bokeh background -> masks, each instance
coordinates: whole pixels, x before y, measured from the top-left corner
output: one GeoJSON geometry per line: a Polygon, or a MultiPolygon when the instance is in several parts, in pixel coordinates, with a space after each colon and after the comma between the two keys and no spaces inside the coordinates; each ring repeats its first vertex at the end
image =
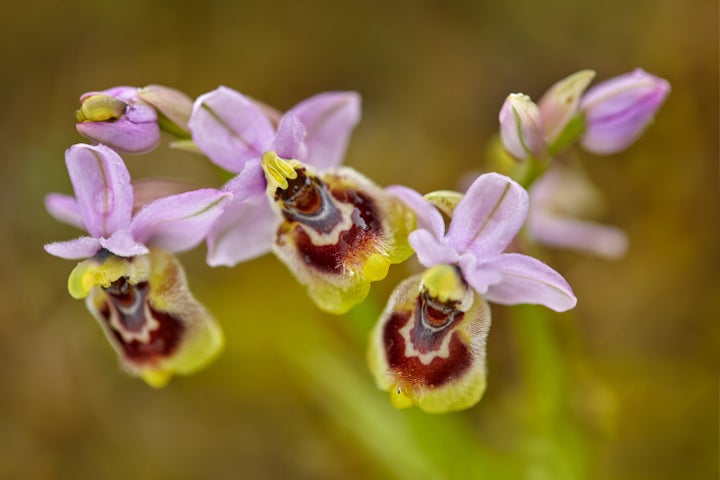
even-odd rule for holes
{"type": "MultiPolygon", "coordinates": [[[[626,0],[392,1],[126,1],[30,0],[5,5],[0,21],[0,272],[0,479],[197,479],[554,478],[643,479],[718,478],[718,361],[720,322],[718,195],[718,3],[712,0],[626,0]],[[600,80],[640,67],[671,81],[673,92],[644,137],[628,151],[608,157],[582,156],[584,167],[605,196],[604,220],[624,228],[632,246],[626,258],[612,262],[568,252],[548,250],[541,255],[567,277],[580,300],[576,311],[558,316],[523,308],[496,308],[488,346],[489,386],[483,402],[466,412],[440,416],[391,409],[386,394],[376,390],[364,363],[364,340],[393,286],[413,270],[412,263],[397,267],[375,287],[368,302],[341,318],[320,314],[282,265],[270,256],[230,269],[211,269],[204,264],[204,246],[181,256],[195,294],[217,317],[227,332],[227,350],[215,364],[195,376],[177,379],[158,392],[118,371],[116,356],[81,302],[71,299],[64,286],[73,264],[43,253],[44,242],[73,238],[78,232],[51,219],[43,209],[43,196],[49,191],[72,192],[62,159],[65,148],[83,140],[74,130],[73,115],[79,94],[116,85],[166,84],[196,96],[224,84],[284,109],[317,92],[341,89],[358,90],[363,96],[363,119],[352,138],[346,161],[383,185],[401,182],[422,191],[456,187],[464,173],[483,168],[487,147],[497,129],[497,113],[506,94],[520,90],[536,99],[555,81],[582,68],[595,68],[600,80]]],[[[125,157],[133,177],[166,176],[217,186],[217,173],[206,161],[163,146],[147,156],[125,157]]]]}

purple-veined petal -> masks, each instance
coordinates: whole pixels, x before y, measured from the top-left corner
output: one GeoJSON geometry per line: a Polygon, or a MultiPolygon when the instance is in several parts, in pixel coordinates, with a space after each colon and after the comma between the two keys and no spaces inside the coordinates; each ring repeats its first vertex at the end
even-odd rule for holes
{"type": "Polygon", "coordinates": [[[129,230],[123,229],[115,232],[108,238],[101,238],[99,241],[101,246],[115,255],[122,257],[130,257],[147,254],[149,250],[146,245],[136,240],[129,230]]]}
{"type": "Polygon", "coordinates": [[[83,224],[81,214],[75,198],[71,196],[57,193],[52,193],[45,196],[45,206],[49,213],[56,219],[60,221],[77,227],[83,229],[83,224]]]}
{"type": "Polygon", "coordinates": [[[305,142],[308,152],[305,162],[320,170],[331,168],[340,165],[346,150],[350,135],[360,117],[360,96],[354,92],[326,92],[310,97],[292,108],[289,112],[300,118],[307,132],[305,142]]]}
{"type": "Polygon", "coordinates": [[[274,130],[270,122],[261,109],[251,100],[240,93],[226,87],[220,87],[215,90],[199,97],[195,102],[188,125],[195,143],[214,163],[232,172],[239,173],[248,161],[260,158],[266,146],[274,136],[274,130]]]}
{"type": "Polygon", "coordinates": [[[77,203],[85,228],[94,237],[108,237],[118,230],[127,228],[131,219],[133,204],[133,193],[128,170],[119,155],[108,147],[102,145],[92,146],[78,143],[66,150],[66,164],[75,193],[77,203]]]}
{"type": "Polygon", "coordinates": [[[91,257],[100,251],[101,247],[98,239],[91,237],[84,236],[79,238],[67,241],[50,243],[44,246],[45,251],[50,254],[65,259],[82,259],[91,257]]]}
{"type": "Polygon", "coordinates": [[[496,269],[502,273],[502,281],[489,286],[485,298],[491,302],[508,305],[525,304],[540,304],[559,312],[565,311],[575,307],[577,300],[571,288],[562,276],[550,267],[538,260],[522,254],[511,253],[500,255],[488,262],[488,267],[496,269]]]}
{"type": "Polygon", "coordinates": [[[270,251],[278,227],[279,219],[273,210],[266,195],[261,193],[232,201],[212,228],[207,237],[207,245],[208,249],[207,262],[209,266],[233,266],[238,263],[258,257],[270,251]]]}
{"type": "Polygon", "coordinates": [[[388,192],[398,198],[410,208],[416,215],[418,229],[424,229],[430,231],[438,240],[443,237],[445,226],[442,216],[438,210],[421,195],[413,189],[400,185],[393,185],[384,189],[388,192]]]}
{"type": "Polygon", "coordinates": [[[161,198],[145,206],[137,213],[132,222],[130,229],[134,238],[139,242],[154,246],[161,247],[171,252],[180,252],[193,247],[201,242],[205,238],[213,223],[217,220],[227,203],[232,198],[232,194],[214,189],[201,189],[161,198]]]}
{"type": "Polygon", "coordinates": [[[286,159],[292,159],[303,160],[306,155],[307,151],[306,147],[303,141],[306,135],[306,131],[304,126],[300,119],[292,113],[288,113],[282,117],[278,129],[277,134],[268,147],[264,149],[268,151],[272,150],[276,152],[279,157],[286,159]]]}
{"type": "Polygon", "coordinates": [[[427,267],[439,264],[453,264],[457,262],[459,257],[458,252],[453,248],[444,244],[428,230],[421,229],[413,231],[409,234],[408,241],[415,251],[421,264],[427,267]]]}
{"type": "Polygon", "coordinates": [[[508,177],[495,173],[489,173],[480,176],[471,186],[465,196],[455,209],[446,237],[446,243],[454,247],[460,252],[472,251],[479,259],[501,253],[515,237],[526,219],[528,208],[528,195],[524,188],[508,177]]]}
{"type": "Polygon", "coordinates": [[[543,212],[537,212],[530,215],[528,225],[531,236],[537,241],[545,245],[588,252],[607,258],[613,259],[621,257],[626,253],[628,246],[628,239],[624,232],[616,227],[593,222],[580,220],[569,217],[563,217],[543,212]]]}
{"type": "Polygon", "coordinates": [[[499,270],[486,263],[478,263],[476,257],[472,254],[462,254],[458,261],[458,265],[463,273],[463,277],[472,288],[478,293],[483,295],[487,293],[489,286],[501,282],[503,277],[499,270]]]}

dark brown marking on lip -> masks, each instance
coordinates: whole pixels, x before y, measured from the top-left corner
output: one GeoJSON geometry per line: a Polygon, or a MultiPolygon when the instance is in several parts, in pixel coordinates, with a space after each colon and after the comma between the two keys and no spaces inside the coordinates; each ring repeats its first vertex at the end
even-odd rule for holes
{"type": "MultiPolygon", "coordinates": [[[[279,230],[277,243],[281,245],[286,243],[282,237],[286,235],[293,237],[299,255],[305,264],[325,273],[338,274],[344,274],[344,267],[347,258],[368,248],[368,243],[374,243],[383,235],[383,226],[373,199],[366,194],[352,188],[333,188],[323,200],[339,215],[343,214],[333,202],[339,202],[350,204],[354,207],[351,216],[352,226],[339,234],[337,243],[328,245],[315,245],[309,235],[298,225],[290,225],[279,230]]],[[[319,232],[325,232],[306,220],[294,215],[293,220],[315,229],[319,232]]],[[[324,192],[328,192],[324,184],[320,183],[324,192]]],[[[292,220],[286,215],[287,221],[292,220]]]]}
{"type": "Polygon", "coordinates": [[[307,174],[304,168],[296,169],[297,177],[288,181],[287,189],[276,188],[274,199],[281,207],[283,217],[289,222],[299,222],[322,234],[329,234],[342,220],[342,214],[330,197],[325,184],[315,177],[307,174]]]}
{"type": "Polygon", "coordinates": [[[137,364],[152,363],[160,358],[170,356],[178,347],[182,339],[185,329],[182,323],[171,314],[154,309],[149,303],[147,296],[149,289],[149,285],[146,281],[133,286],[125,278],[121,278],[105,290],[106,296],[105,300],[99,309],[101,315],[114,338],[121,347],[127,360],[137,364]],[[145,316],[148,312],[158,323],[158,327],[149,332],[149,338],[146,343],[138,340],[126,341],[120,331],[111,322],[111,317],[116,316],[120,324],[128,332],[140,332],[151,320],[145,316]],[[132,311],[127,310],[134,305],[132,311]]]}
{"type": "MultiPolygon", "coordinates": [[[[431,351],[437,349],[445,335],[452,335],[449,345],[449,358],[435,358],[428,364],[423,364],[417,356],[405,357],[405,351],[406,339],[398,332],[410,321],[414,322],[413,330],[417,330],[420,322],[417,316],[418,312],[417,308],[413,311],[393,312],[385,325],[383,332],[383,343],[390,370],[399,378],[411,385],[429,388],[437,388],[461,376],[472,366],[472,355],[469,347],[462,342],[459,333],[452,329],[445,329],[439,332],[432,332],[428,329],[421,335],[411,333],[411,339],[416,350],[422,351],[424,347],[435,346],[426,350],[431,351]],[[416,339],[420,341],[426,345],[418,345],[416,339]]],[[[455,322],[460,320],[456,317],[455,322]]]]}

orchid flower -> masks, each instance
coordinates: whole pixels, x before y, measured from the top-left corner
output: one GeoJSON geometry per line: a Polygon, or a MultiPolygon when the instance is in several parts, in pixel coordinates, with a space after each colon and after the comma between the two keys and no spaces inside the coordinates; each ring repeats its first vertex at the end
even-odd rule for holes
{"type": "Polygon", "coordinates": [[[369,283],[386,277],[390,264],[405,260],[412,252],[407,244],[407,234],[414,226],[414,217],[401,203],[354,170],[339,167],[351,132],[359,118],[359,97],[353,92],[330,92],[317,95],[298,104],[279,118],[276,129],[267,108],[235,91],[222,87],[197,99],[189,124],[195,144],[216,164],[238,175],[223,187],[235,198],[208,235],[208,263],[213,266],[222,265],[231,266],[272,250],[308,288],[311,298],[324,310],[335,313],[344,313],[365,298],[369,290],[369,283]]]}
{"type": "Polygon", "coordinates": [[[90,235],[68,241],[51,243],[44,247],[48,253],[65,259],[86,259],[78,264],[69,277],[68,288],[74,298],[87,298],[87,306],[98,320],[119,356],[124,367],[153,386],[163,386],[173,373],[185,374],[197,370],[215,356],[222,346],[222,334],[214,320],[190,294],[182,268],[171,254],[186,250],[200,243],[231,197],[229,193],[213,189],[202,189],[157,199],[133,214],[134,197],[129,174],[120,156],[108,147],[78,144],[66,151],[66,164],[76,196],[51,194],[46,197],[47,210],[57,219],[86,230],[90,235]]]}
{"type": "MultiPolygon", "coordinates": [[[[467,408],[480,400],[485,388],[485,342],[490,324],[490,312],[485,301],[509,305],[524,303],[542,304],[556,311],[564,311],[575,307],[576,299],[570,287],[560,274],[538,260],[520,253],[504,253],[524,223],[528,212],[528,194],[519,184],[502,175],[490,173],[479,177],[454,207],[447,232],[440,212],[418,193],[406,187],[396,186],[387,188],[415,211],[419,228],[411,233],[409,240],[419,260],[427,269],[423,274],[407,280],[396,289],[373,332],[368,355],[369,363],[379,388],[390,391],[393,404],[399,408],[416,404],[427,412],[442,412],[467,408]]],[[[448,196],[447,205],[455,205],[455,196],[448,196]]]]}

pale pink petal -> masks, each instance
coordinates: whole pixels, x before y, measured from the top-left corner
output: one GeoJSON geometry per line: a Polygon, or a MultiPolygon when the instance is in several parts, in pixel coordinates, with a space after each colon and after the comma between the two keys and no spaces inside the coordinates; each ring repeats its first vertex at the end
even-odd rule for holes
{"type": "Polygon", "coordinates": [[[100,251],[101,247],[98,239],[86,236],[72,240],[47,244],[44,247],[45,251],[52,255],[66,259],[82,259],[92,257],[100,251]]]}
{"type": "Polygon", "coordinates": [[[130,230],[136,241],[153,246],[158,246],[175,253],[189,249],[203,241],[213,224],[219,217],[228,202],[232,199],[232,194],[214,189],[201,189],[161,198],[143,207],[136,215],[131,224],[130,230]]]}
{"type": "Polygon", "coordinates": [[[489,286],[485,298],[491,302],[508,305],[523,304],[540,304],[559,312],[565,311],[575,307],[577,300],[571,288],[561,275],[545,264],[531,257],[520,254],[512,253],[500,255],[488,262],[488,268],[497,269],[502,275],[502,281],[489,286]]]}
{"type": "Polygon", "coordinates": [[[45,206],[49,213],[56,219],[60,221],[80,228],[84,228],[79,208],[74,197],[67,195],[56,193],[52,193],[45,196],[45,206]]]}
{"type": "Polygon", "coordinates": [[[341,164],[346,150],[350,135],[360,117],[360,96],[354,92],[325,92],[305,100],[294,107],[288,112],[297,116],[303,123],[307,132],[305,143],[307,147],[307,158],[303,161],[321,170],[335,167],[341,164]]]}
{"type": "Polygon", "coordinates": [[[458,261],[458,265],[463,273],[463,276],[467,282],[474,290],[483,295],[487,292],[490,285],[498,283],[502,280],[502,274],[495,268],[485,263],[478,264],[477,260],[473,254],[462,254],[458,261]]]}
{"type": "Polygon", "coordinates": [[[414,249],[421,264],[428,267],[439,264],[453,264],[457,262],[459,257],[457,251],[453,248],[444,244],[428,230],[421,229],[411,232],[408,238],[410,244],[414,249]]]}
{"type": "Polygon", "coordinates": [[[124,229],[116,231],[109,239],[101,238],[99,241],[101,246],[115,255],[122,257],[130,257],[147,254],[149,250],[144,244],[137,241],[128,230],[124,229]]]}
{"type": "Polygon", "coordinates": [[[398,198],[410,208],[416,214],[417,222],[417,228],[430,231],[437,239],[441,239],[444,233],[445,225],[442,216],[438,210],[421,195],[413,189],[400,185],[393,185],[386,188],[386,191],[398,198]]]}
{"type": "Polygon", "coordinates": [[[626,253],[628,246],[628,239],[624,232],[616,227],[593,222],[580,220],[569,217],[563,217],[543,212],[530,214],[528,225],[531,236],[539,242],[545,245],[562,248],[566,248],[595,254],[607,258],[614,259],[622,257],[626,253]]]}
{"type": "Polygon", "coordinates": [[[85,227],[93,237],[108,237],[118,230],[127,228],[131,219],[133,204],[133,193],[128,170],[119,155],[108,147],[101,145],[94,146],[77,143],[66,151],[66,165],[74,188],[76,201],[85,227]]]}
{"type": "Polygon", "coordinates": [[[247,162],[261,157],[265,148],[274,136],[274,129],[263,111],[251,100],[238,92],[225,87],[220,88],[199,97],[195,102],[188,125],[195,143],[213,162],[229,171],[237,173],[242,171],[247,162]]]}
{"type": "Polygon", "coordinates": [[[480,176],[471,186],[454,211],[446,237],[446,243],[461,252],[471,251],[480,259],[501,253],[510,243],[517,234],[526,219],[528,208],[528,195],[524,188],[508,177],[495,173],[489,173],[480,176]]]}
{"type": "Polygon", "coordinates": [[[208,249],[207,262],[210,266],[233,266],[238,263],[258,257],[270,251],[280,220],[273,210],[267,196],[263,193],[239,199],[235,199],[228,205],[223,214],[213,226],[207,237],[207,245],[208,249]]]}
{"type": "Polygon", "coordinates": [[[295,159],[303,161],[306,155],[307,150],[303,141],[306,135],[305,127],[299,118],[291,113],[289,113],[283,116],[278,127],[278,131],[276,136],[266,150],[272,150],[276,152],[278,156],[284,159],[295,159]]]}

